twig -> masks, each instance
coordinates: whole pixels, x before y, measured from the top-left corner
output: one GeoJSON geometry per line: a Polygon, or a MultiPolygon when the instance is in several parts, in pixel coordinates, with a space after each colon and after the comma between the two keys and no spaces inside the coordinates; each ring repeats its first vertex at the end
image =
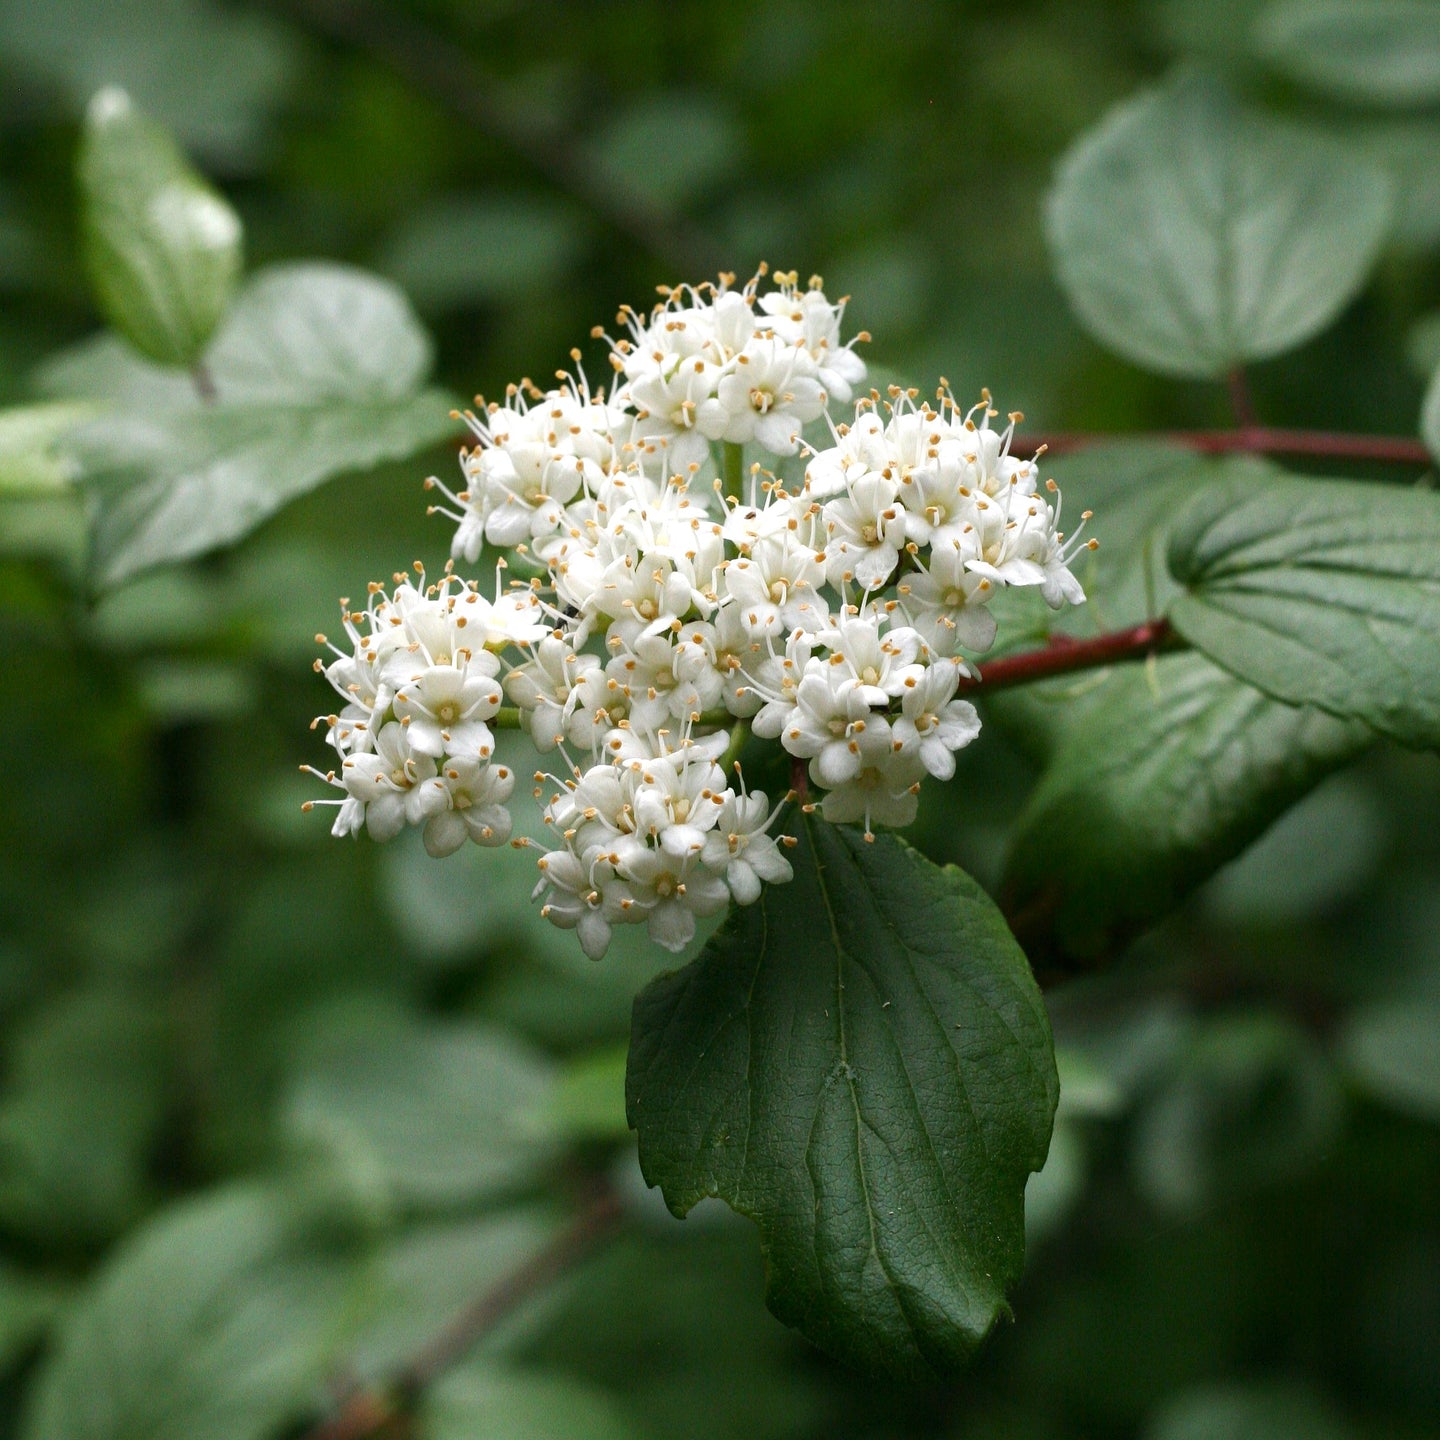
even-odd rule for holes
{"type": "Polygon", "coordinates": [[[404,7],[382,5],[373,0],[261,0],[269,8],[338,43],[363,51],[445,106],[451,113],[512,151],[559,188],[571,194],[679,276],[706,274],[720,267],[714,246],[701,230],[657,205],[650,197],[622,177],[604,174],[579,141],[511,102],[512,89],[505,80],[486,71],[463,46],[431,28],[404,7]]]}
{"type": "Polygon", "coordinates": [[[1429,466],[1434,461],[1423,442],[1407,437],[1370,435],[1248,426],[1237,429],[1099,434],[1084,432],[1064,432],[1026,437],[1016,436],[1010,450],[1018,456],[1030,456],[1043,446],[1049,455],[1078,452],[1098,445],[1149,441],[1172,444],[1207,454],[1244,453],[1287,454],[1339,459],[1429,466]]]}
{"type": "Polygon", "coordinates": [[[960,688],[985,693],[1030,683],[1081,670],[1141,660],[1161,651],[1184,648],[1186,642],[1175,633],[1166,619],[1160,618],[1123,630],[1085,639],[1057,635],[1043,648],[993,660],[979,668],[979,679],[961,678],[960,688]]]}
{"type": "Polygon", "coordinates": [[[367,1440],[404,1415],[418,1397],[524,1301],[548,1287],[617,1230],[623,1207],[616,1193],[607,1185],[599,1189],[594,1197],[550,1243],[483,1294],[417,1350],[384,1387],[362,1389],[348,1397],[334,1415],[307,1431],[301,1440],[367,1440]]]}

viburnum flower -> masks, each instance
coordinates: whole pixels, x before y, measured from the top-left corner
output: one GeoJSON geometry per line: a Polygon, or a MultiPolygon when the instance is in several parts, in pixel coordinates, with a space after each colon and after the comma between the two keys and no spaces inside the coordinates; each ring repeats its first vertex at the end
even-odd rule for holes
{"type": "Polygon", "coordinates": [[[613,389],[593,390],[581,369],[544,391],[525,380],[465,416],[474,444],[461,455],[462,487],[431,481],[455,527],[451,563],[434,583],[419,569],[370,588],[364,609],[342,605],[343,639],[318,666],[341,702],[314,723],[339,758],[337,769],[311,771],[337,793],[334,834],[388,839],[415,825],[429,854],[443,857],[469,843],[537,845],[539,914],[576,934],[586,955],[602,957],[617,925],[643,923],[657,945],[681,950],[703,919],[794,877],[781,822],[800,804],[837,824],[904,826],[914,819],[923,782],[954,776],[957,753],[979,735],[980,715],[959,691],[976,683],[970,660],[996,639],[993,601],[1010,587],[1032,588],[1052,607],[1085,599],[1072,562],[1089,541],[1060,532],[1060,499],[1035,462],[1009,453],[1018,413],[1002,422],[987,393],[967,409],[942,384],[933,403],[898,387],[858,395],[866,367],[842,329],[846,301],[763,268],[749,280],[668,287],[649,313],[623,308],[609,350],[613,389]],[[520,728],[554,770],[536,775],[537,826],[517,825],[514,769],[494,758],[499,728],[520,728]],[[793,790],[777,801],[739,782],[740,751],[769,743],[784,753],[793,790]],[[460,578],[453,565],[478,562],[486,546],[498,548],[493,588],[460,578]]]}

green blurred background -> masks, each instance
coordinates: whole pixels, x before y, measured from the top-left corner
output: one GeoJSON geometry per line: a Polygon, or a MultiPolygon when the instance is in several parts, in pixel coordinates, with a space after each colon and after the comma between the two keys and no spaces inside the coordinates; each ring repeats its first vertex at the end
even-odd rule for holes
{"type": "MultiPolygon", "coordinates": [[[[412,832],[387,847],[331,842],[295,765],[323,758],[308,721],[328,702],[309,662],[338,597],[414,558],[443,562],[448,527],[425,517],[421,479],[455,463],[445,452],[323,486],[230,553],[138,580],[92,605],[78,580],[81,510],[70,495],[0,499],[0,622],[15,681],[5,711],[0,946],[0,1436],[18,1434],[56,1329],[196,1195],[244,1202],[249,1184],[302,1190],[335,1233],[282,1260],[308,1301],[362,1263],[387,1278],[363,1322],[316,1318],[281,1287],[218,1349],[181,1339],[193,1394],[212,1398],[261,1353],[289,1386],[260,1422],[205,1429],[177,1403],[167,1428],[86,1434],[299,1435],[338,1375],[379,1376],[543,1234],[592,1172],[609,1175],[628,1204],[622,1236],[491,1339],[420,1434],[688,1437],[1423,1437],[1440,1431],[1440,772],[1433,758],[1384,748],[1325,784],[1128,954],[1049,992],[1066,1087],[1050,1165],[1031,1186],[1031,1267],[1007,1326],[959,1382],[906,1390],[843,1373],[768,1317],[754,1231],[716,1207],[678,1224],[642,1189],[619,1093],[631,995],[660,962],[636,944],[594,967],[528,911],[524,857],[501,851],[428,862],[412,832]],[[475,1410],[463,1391],[502,1365],[525,1384],[475,1410]]],[[[1073,321],[1049,271],[1040,213],[1056,160],[1075,136],[1182,56],[1204,56],[1265,104],[1316,119],[1403,166],[1403,222],[1372,286],[1328,334],[1251,376],[1267,423],[1412,433],[1434,347],[1414,325],[1440,298],[1440,121],[1320,107],[1245,55],[1249,1],[851,4],[851,0],[343,3],[339,0],[0,0],[0,404],[46,395],[57,355],[98,328],[79,262],[72,162],[85,100],[115,82],[174,132],[244,217],[249,269],[292,257],[342,259],[396,279],[433,331],[439,380],[459,397],[550,374],[577,343],[603,373],[589,327],[668,282],[770,262],[849,293],[875,375],[993,392],[1040,430],[1137,430],[1227,423],[1220,387],[1156,380],[1105,354],[1073,321]]],[[[922,814],[920,844],[991,883],[1034,770],[994,723],[922,814]]],[[[202,1258],[176,1248],[111,1308],[160,1331],[205,1281],[202,1258]]],[[[98,1394],[125,1387],[119,1364],[91,1377],[98,1394]]],[[[218,1285],[220,1308],[249,1296],[244,1278],[218,1285]]]]}

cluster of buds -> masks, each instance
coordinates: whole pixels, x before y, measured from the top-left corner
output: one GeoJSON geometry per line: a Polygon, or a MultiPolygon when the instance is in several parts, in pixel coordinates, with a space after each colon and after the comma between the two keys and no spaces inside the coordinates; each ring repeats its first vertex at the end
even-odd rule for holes
{"type": "Polygon", "coordinates": [[[899,389],[853,398],[865,366],[839,335],[844,305],[784,274],[762,294],[763,271],[749,282],[669,290],[648,317],[622,310],[626,336],[610,343],[616,388],[593,392],[580,370],[546,392],[527,383],[467,420],[478,444],[461,454],[465,485],[434,508],[456,521],[451,564],[476,561],[488,541],[514,578],[490,600],[448,569],[441,583],[374,591],[367,611],[344,613],[352,648],[323,668],[346,705],[323,721],[343,763],[324,777],[344,791],[334,831],[381,837],[420,823],[432,855],[509,838],[512,774],[493,760],[492,724],[511,722],[565,762],[558,775],[536,775],[550,846],[538,860],[543,915],[578,934],[587,955],[603,954],[615,924],[645,922],[657,944],[682,949],[701,917],[792,877],[772,828],[786,801],[800,797],[834,823],[901,826],[913,820],[923,778],[953,776],[956,752],[979,734],[979,715],[957,692],[997,630],[989,603],[1008,586],[1036,587],[1053,608],[1085,598],[1069,567],[1081,538],[1060,533],[1058,495],[1032,462],[1009,454],[1016,414],[1000,429],[987,392],[973,408],[958,405],[943,382],[933,405],[899,389]],[[742,784],[736,757],[748,735],[777,741],[790,758],[792,790],[777,803],[742,784]],[[802,457],[787,480],[744,451],[802,457]],[[830,419],[830,401],[851,407],[844,424],[830,419]],[[807,444],[801,429],[820,424],[828,431],[807,444]]]}

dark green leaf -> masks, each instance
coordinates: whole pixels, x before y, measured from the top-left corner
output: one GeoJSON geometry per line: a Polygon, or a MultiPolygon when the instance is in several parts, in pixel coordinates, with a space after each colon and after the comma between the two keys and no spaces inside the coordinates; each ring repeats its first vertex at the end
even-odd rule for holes
{"type": "Polygon", "coordinates": [[[150,1197],[149,1156],[164,1117],[170,1062],[164,1017],[150,1003],[98,990],[72,992],[35,1016],[19,1036],[7,1061],[9,1080],[0,1109],[0,1222],[25,1234],[74,1243],[107,1239],[135,1220],[150,1197]]]}
{"type": "Polygon", "coordinates": [[[487,303],[517,305],[560,282],[577,257],[586,237],[579,221],[563,204],[520,196],[459,196],[446,196],[423,211],[407,216],[383,249],[377,267],[393,277],[423,310],[487,303]]]}
{"type": "Polygon", "coordinates": [[[445,1209],[516,1187],[554,1156],[544,1113],[552,1078],[549,1066],[524,1044],[497,1030],[477,1025],[419,1024],[383,1007],[341,1007],[316,1019],[286,1100],[285,1125],[296,1147],[309,1156],[321,1156],[351,1194],[386,1215],[394,1208],[445,1209]]]}
{"type": "Polygon", "coordinates": [[[45,1333],[64,1303],[66,1288],[52,1280],[33,1277],[0,1264],[0,1375],[9,1370],[17,1359],[45,1333]]]}
{"type": "Polygon", "coordinates": [[[1259,835],[1280,812],[1299,799],[1326,774],[1370,746],[1374,734],[1362,724],[1343,722],[1313,708],[1278,704],[1194,653],[1162,657],[1155,666],[1118,668],[1089,698],[1077,720],[1062,727],[1048,765],[1013,832],[1003,892],[1021,933],[1042,923],[1067,954],[1086,956],[1111,953],[1136,932],[1176,907],[1188,894],[1259,835]]]}
{"type": "Polygon", "coordinates": [[[94,498],[92,565],[96,584],[108,587],[144,569],[193,556],[240,539],[283,504],[333,476],[411,455],[454,431],[445,396],[419,388],[429,367],[429,342],[401,293],[386,282],[340,266],[308,264],[272,268],[247,285],[205,359],[218,402],[176,396],[168,406],[147,378],[100,354],[95,364],[71,366],[70,385],[90,375],[122,394],[141,386],[154,404],[122,411],[77,433],[72,447],[94,498]]]}
{"type": "Polygon", "coordinates": [[[97,300],[110,322],[142,353],[163,364],[180,367],[194,364],[220,323],[231,301],[241,268],[241,224],[230,206],[191,169],[170,136],[136,111],[125,92],[107,88],[90,104],[78,162],[85,257],[97,300]]]}
{"type": "Polygon", "coordinates": [[[678,1215],[714,1194],[758,1222],[768,1263],[768,1301],[775,1314],[848,1363],[908,1375],[947,1371],[966,1359],[1007,1309],[1005,1295],[1024,1263],[1023,1200],[1026,1177],[1044,1163],[1058,1091],[1048,1020],[1025,959],[987,896],[961,871],[938,869],[891,835],[867,844],[859,832],[806,819],[793,858],[797,878],[736,912],[693,965],[654,981],[636,1000],[627,1096],[629,1120],[639,1133],[642,1170],[678,1215]]]}
{"type": "Polygon", "coordinates": [[[1431,0],[1288,0],[1272,6],[1260,19],[1254,32],[1257,52],[1290,77],[1326,95],[1365,106],[1401,108],[1424,107],[1440,102],[1440,11],[1431,0]]]}
{"type": "Polygon", "coordinates": [[[1357,1084],[1381,1101],[1426,1119],[1440,1122],[1440,1003],[1416,999],[1374,1002],[1350,1018],[1340,1038],[1339,1056],[1357,1084]]]}
{"type": "Polygon", "coordinates": [[[1141,366],[1176,376],[1219,377],[1237,365],[1286,351],[1323,329],[1362,287],[1385,237],[1392,207],[1389,177],[1332,139],[1244,112],[1215,80],[1186,71],[1164,86],[1122,106],[1067,154],[1048,205],[1049,236],[1060,281],[1081,320],[1101,341],[1141,366]]]}
{"type": "Polygon", "coordinates": [[[310,1388],[320,1381],[344,1289],[343,1271],[307,1254],[297,1239],[284,1198],[266,1188],[248,1185],[179,1205],[134,1236],[110,1260],[66,1319],[57,1348],[39,1378],[23,1440],[263,1440],[303,1409],[310,1388]]]}
{"type": "Polygon", "coordinates": [[[1334,1069],[1311,1035],[1280,1014],[1258,1011],[1219,1018],[1202,1029],[1141,1116],[1134,1134],[1133,1160],[1140,1189],[1156,1205],[1183,1213],[1200,1210],[1218,1200],[1291,1177],[1318,1161],[1335,1136],[1342,1113],[1334,1069]]]}
{"type": "MultiPolygon", "coordinates": [[[[1046,767],[1012,835],[1001,888],[1020,935],[1073,958],[1107,954],[1174,907],[1330,771],[1373,743],[1372,731],[1316,711],[1277,703],[1194,653],[1047,684],[995,697],[988,708],[1036,752],[1046,767]]],[[[1057,463],[1055,470],[1070,503],[1093,509],[1101,546],[1078,567],[1089,601],[1068,619],[1071,633],[1123,628],[1165,611],[1180,593],[1164,562],[1169,523],[1190,498],[1220,478],[1252,490],[1280,474],[1272,465],[1249,457],[1212,461],[1155,446],[1101,448],[1057,463]]]]}
{"type": "Polygon", "coordinates": [[[1213,1385],[1188,1391],[1167,1405],[1146,1432],[1146,1440],[1302,1440],[1347,1440],[1352,1433],[1317,1396],[1302,1388],[1282,1385],[1226,1386],[1213,1385]]]}
{"type": "Polygon", "coordinates": [[[807,1364],[801,1343],[766,1312],[761,1298],[764,1276],[751,1228],[716,1205],[687,1225],[631,1225],[585,1264],[556,1298],[537,1338],[523,1346],[524,1361],[577,1378],[621,1396],[644,1422],[647,1435],[695,1440],[788,1440],[821,1432],[823,1415],[833,1402],[833,1378],[807,1364]]]}
{"type": "Polygon", "coordinates": [[[1228,671],[1289,704],[1314,704],[1339,717],[1358,719],[1409,745],[1440,744],[1440,497],[1432,492],[1363,483],[1276,477],[1261,485],[1224,481],[1197,495],[1176,522],[1169,544],[1169,569],[1187,591],[1171,605],[1171,620],[1186,639],[1228,671]]]}

